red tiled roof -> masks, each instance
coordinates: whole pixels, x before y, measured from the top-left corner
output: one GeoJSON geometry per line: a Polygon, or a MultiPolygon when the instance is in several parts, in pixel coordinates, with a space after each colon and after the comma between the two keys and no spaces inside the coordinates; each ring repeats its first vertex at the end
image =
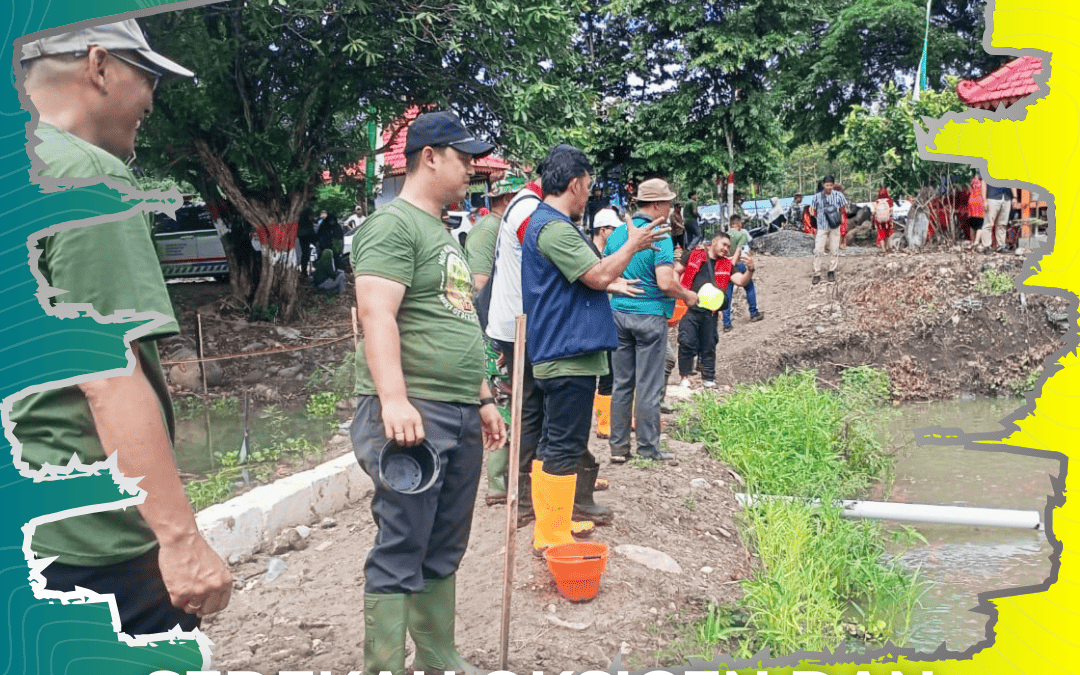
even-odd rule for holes
{"type": "Polygon", "coordinates": [[[1038,57],[1024,56],[1011,61],[980,80],[961,80],[957,86],[957,93],[962,102],[970,106],[981,107],[995,107],[1000,103],[1008,105],[1037,91],[1039,86],[1033,78],[1043,70],[1043,60],[1038,57]]]}
{"type": "MultiPolygon", "coordinates": [[[[384,162],[390,176],[405,175],[406,160],[404,153],[408,127],[419,114],[419,107],[413,106],[406,110],[403,116],[386,127],[382,135],[382,144],[387,148],[384,154],[384,162]]],[[[511,166],[502,159],[489,155],[474,161],[477,177],[489,177],[506,171],[511,166]]],[[[361,160],[355,164],[347,167],[343,171],[348,175],[360,179],[365,175],[365,159],[361,160]]],[[[324,172],[324,181],[329,181],[329,172],[324,172]]]]}

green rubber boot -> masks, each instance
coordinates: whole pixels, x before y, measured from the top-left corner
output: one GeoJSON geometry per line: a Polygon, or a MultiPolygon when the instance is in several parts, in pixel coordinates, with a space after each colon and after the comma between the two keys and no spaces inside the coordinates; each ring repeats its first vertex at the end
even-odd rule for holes
{"type": "Polygon", "coordinates": [[[506,502],[508,481],[507,470],[509,455],[509,448],[505,446],[490,453],[487,465],[487,492],[485,496],[485,502],[488,506],[506,502]]]}
{"type": "Polygon", "coordinates": [[[408,606],[406,594],[365,594],[364,609],[365,628],[364,651],[364,675],[376,675],[387,670],[394,675],[405,675],[405,642],[408,606]]]}
{"type": "Polygon", "coordinates": [[[426,588],[423,592],[410,594],[408,606],[408,628],[417,649],[412,670],[431,674],[452,671],[466,675],[485,675],[488,671],[477,668],[465,662],[456,650],[454,639],[455,631],[455,574],[441,579],[425,579],[426,588]]]}

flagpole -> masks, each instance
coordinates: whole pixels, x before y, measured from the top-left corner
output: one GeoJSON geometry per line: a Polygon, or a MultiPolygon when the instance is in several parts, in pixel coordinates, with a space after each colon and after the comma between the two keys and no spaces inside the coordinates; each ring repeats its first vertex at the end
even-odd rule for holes
{"type": "Polygon", "coordinates": [[[924,46],[917,72],[912,101],[919,101],[921,89],[925,89],[927,85],[926,78],[928,44],[928,37],[930,24],[931,0],[927,0],[926,15],[924,37],[924,46]]]}

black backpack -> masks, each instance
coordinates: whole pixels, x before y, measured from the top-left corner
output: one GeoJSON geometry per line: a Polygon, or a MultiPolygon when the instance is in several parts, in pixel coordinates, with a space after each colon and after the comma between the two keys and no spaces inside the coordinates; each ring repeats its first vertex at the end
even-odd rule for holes
{"type": "Polygon", "coordinates": [[[822,219],[819,219],[819,222],[823,221],[827,229],[839,228],[842,222],[842,218],[839,207],[835,203],[831,203],[823,198],[822,219]]]}

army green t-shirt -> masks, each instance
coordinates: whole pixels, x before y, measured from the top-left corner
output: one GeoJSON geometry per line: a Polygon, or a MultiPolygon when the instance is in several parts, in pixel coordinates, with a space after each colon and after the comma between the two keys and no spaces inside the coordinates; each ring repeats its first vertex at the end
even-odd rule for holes
{"type": "Polygon", "coordinates": [[[737,229],[732,229],[728,232],[730,239],[730,247],[732,254],[740,247],[747,244],[749,241],[749,235],[745,230],[737,229]]]}
{"type": "MultiPolygon", "coordinates": [[[[158,313],[170,319],[139,339],[140,358],[159,402],[170,439],[174,432],[171,403],[161,369],[155,340],[179,332],[152,239],[149,215],[141,213],[122,220],[62,230],[39,241],[38,268],[50,286],[66,291],[50,300],[54,306],[63,303],[88,303],[104,317],[122,310],[158,313]]],[[[46,465],[65,467],[74,454],[86,465],[107,459],[95,431],[90,409],[82,392],[75,385],[32,394],[14,403],[10,417],[21,449],[21,458],[35,471],[46,465]]],[[[79,516],[37,526],[30,545],[38,557],[58,557],[61,563],[82,566],[104,566],[128,560],[154,548],[157,540],[135,506],[79,516]]],[[[104,176],[133,187],[138,184],[126,166],[113,155],[63,131],[42,123],[35,132],[41,142],[33,150],[48,167],[41,176],[89,178],[104,176]]],[[[123,448],[131,453],[138,448],[123,448]]]]}
{"type": "MultiPolygon", "coordinates": [[[[554,264],[569,282],[573,283],[598,262],[599,258],[585,242],[580,234],[570,222],[555,220],[546,225],[538,236],[537,243],[540,252],[554,264]]],[[[540,379],[549,379],[557,377],[604,375],[608,373],[608,360],[606,351],[599,351],[533,365],[534,377],[540,379]]]]}
{"type": "Polygon", "coordinates": [[[466,238],[465,245],[466,260],[475,274],[489,275],[492,269],[501,217],[492,212],[485,216],[471,229],[466,238]]]}
{"type": "MultiPolygon", "coordinates": [[[[459,403],[477,403],[485,369],[485,358],[482,336],[473,302],[472,272],[459,245],[446,230],[439,219],[401,199],[396,199],[370,217],[355,238],[352,247],[352,264],[355,275],[372,275],[396,281],[408,287],[397,314],[401,348],[401,363],[408,396],[428,400],[459,403]]],[[[357,394],[377,395],[362,344],[357,353],[357,394]]]]}

